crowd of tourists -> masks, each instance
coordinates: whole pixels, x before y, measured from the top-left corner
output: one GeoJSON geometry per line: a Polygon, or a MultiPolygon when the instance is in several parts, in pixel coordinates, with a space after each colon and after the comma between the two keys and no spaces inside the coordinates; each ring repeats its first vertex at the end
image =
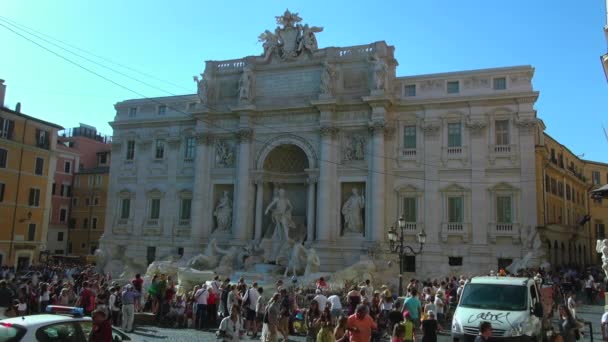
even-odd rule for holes
{"type": "MultiPolygon", "coordinates": [[[[439,334],[449,332],[452,316],[467,280],[466,276],[421,280],[411,279],[405,286],[405,294],[401,298],[390,286],[372,283],[369,279],[357,284],[344,284],[340,290],[331,288],[326,280],[320,277],[315,284],[300,284],[295,277],[284,283],[280,280],[265,288],[241,278],[236,281],[218,276],[187,291],[178,288],[176,281],[169,276],[160,273],[147,282],[138,274],[129,281],[115,282],[108,276],[96,272],[95,267],[50,262],[43,265],[31,267],[25,275],[5,267],[0,270],[0,316],[5,317],[42,313],[49,304],[81,307],[85,314],[94,317],[94,325],[117,326],[128,332],[134,331],[134,318],[137,312],[144,312],[155,320],[156,324],[164,327],[213,331],[224,341],[236,341],[246,338],[267,341],[288,341],[290,335],[305,335],[307,341],[377,341],[390,339],[395,342],[421,340],[425,342],[436,341],[439,334]]],[[[526,270],[517,275],[535,278],[539,286],[551,286],[554,303],[550,308],[559,322],[559,336],[565,341],[571,341],[577,335],[576,310],[580,301],[575,298],[577,293],[584,294],[586,303],[593,304],[600,302],[604,290],[600,272],[577,272],[570,269],[552,273],[535,270],[526,270]]],[[[491,333],[491,326],[482,326],[480,338],[491,333]]],[[[489,275],[506,276],[506,272],[501,270],[489,275]]]]}

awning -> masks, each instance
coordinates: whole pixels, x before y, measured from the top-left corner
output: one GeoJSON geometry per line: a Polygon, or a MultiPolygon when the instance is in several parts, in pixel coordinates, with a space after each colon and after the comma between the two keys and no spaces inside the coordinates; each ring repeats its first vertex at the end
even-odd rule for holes
{"type": "Polygon", "coordinates": [[[594,198],[608,198],[608,184],[607,184],[591,191],[590,192],[591,196],[594,198]]]}

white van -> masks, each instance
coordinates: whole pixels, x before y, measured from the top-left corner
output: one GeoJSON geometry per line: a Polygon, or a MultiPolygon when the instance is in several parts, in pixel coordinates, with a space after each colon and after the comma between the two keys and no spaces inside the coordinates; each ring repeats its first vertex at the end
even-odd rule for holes
{"type": "Polygon", "coordinates": [[[480,323],[486,321],[491,323],[493,332],[492,336],[501,340],[526,341],[543,341],[542,314],[542,306],[538,290],[533,279],[509,277],[473,277],[465,286],[453,317],[451,330],[453,342],[459,342],[472,341],[479,333],[480,323]]]}

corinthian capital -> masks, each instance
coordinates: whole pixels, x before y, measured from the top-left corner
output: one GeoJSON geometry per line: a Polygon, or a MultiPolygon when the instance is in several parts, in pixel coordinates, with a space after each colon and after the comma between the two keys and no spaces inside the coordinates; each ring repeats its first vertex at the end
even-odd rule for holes
{"type": "Polygon", "coordinates": [[[339,129],[334,126],[329,125],[325,125],[320,127],[320,135],[323,136],[332,138],[336,136],[339,131],[339,129]]]}
{"type": "Polygon", "coordinates": [[[240,129],[236,134],[239,141],[244,142],[251,142],[251,141],[253,137],[253,130],[249,128],[243,128],[245,129],[240,129]]]}
{"type": "Polygon", "coordinates": [[[373,121],[369,123],[368,127],[369,131],[372,135],[376,135],[383,134],[387,133],[388,126],[384,120],[376,120],[378,121],[373,121]]]}

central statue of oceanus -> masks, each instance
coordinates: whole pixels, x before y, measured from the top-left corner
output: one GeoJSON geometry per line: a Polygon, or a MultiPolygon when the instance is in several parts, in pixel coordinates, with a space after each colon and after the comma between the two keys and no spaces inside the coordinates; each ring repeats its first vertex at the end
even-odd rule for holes
{"type": "Polygon", "coordinates": [[[294,229],[296,226],[292,218],[292,214],[293,206],[287,197],[284,189],[279,189],[275,193],[275,195],[273,199],[266,209],[264,214],[266,215],[271,211],[272,224],[274,225],[274,231],[271,238],[272,242],[271,260],[275,260],[279,253],[282,244],[285,244],[289,239],[289,233],[290,229],[294,229]]]}

